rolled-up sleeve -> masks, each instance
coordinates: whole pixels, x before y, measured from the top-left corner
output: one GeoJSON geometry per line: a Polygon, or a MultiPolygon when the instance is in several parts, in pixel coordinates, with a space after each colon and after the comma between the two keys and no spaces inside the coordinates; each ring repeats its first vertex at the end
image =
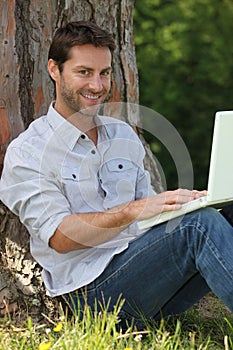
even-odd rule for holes
{"type": "Polygon", "coordinates": [[[47,244],[50,238],[64,218],[71,213],[69,203],[63,194],[61,186],[56,174],[44,174],[40,165],[41,163],[39,157],[36,157],[30,149],[26,151],[19,147],[12,147],[10,146],[7,151],[4,162],[4,167],[0,183],[0,198],[5,205],[14,213],[19,216],[20,220],[26,227],[31,235],[43,241],[47,244]]]}

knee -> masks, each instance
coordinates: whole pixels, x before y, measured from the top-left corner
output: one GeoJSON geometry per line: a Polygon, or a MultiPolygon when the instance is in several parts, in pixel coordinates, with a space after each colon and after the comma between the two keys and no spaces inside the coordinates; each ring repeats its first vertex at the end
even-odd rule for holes
{"type": "Polygon", "coordinates": [[[227,221],[223,216],[217,209],[210,207],[207,208],[204,208],[193,212],[188,214],[186,218],[186,222],[185,223],[189,225],[194,226],[197,228],[202,228],[203,230],[208,229],[209,232],[210,228],[217,230],[225,225],[230,225],[227,221]]]}
{"type": "Polygon", "coordinates": [[[207,225],[209,227],[215,228],[215,230],[222,229],[225,225],[229,226],[230,225],[232,227],[229,223],[220,212],[220,211],[214,208],[210,207],[202,209],[199,212],[200,217],[200,221],[203,225],[207,225]]]}
{"type": "Polygon", "coordinates": [[[218,210],[212,207],[207,207],[200,210],[200,211],[203,217],[207,219],[208,217],[208,219],[211,218],[209,219],[213,218],[211,219],[219,218],[220,214],[218,210]]]}

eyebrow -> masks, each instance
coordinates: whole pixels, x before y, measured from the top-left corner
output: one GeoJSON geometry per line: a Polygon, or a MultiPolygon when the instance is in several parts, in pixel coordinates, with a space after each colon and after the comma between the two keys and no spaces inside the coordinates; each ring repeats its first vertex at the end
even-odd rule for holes
{"type": "MultiPolygon", "coordinates": [[[[94,71],[94,69],[90,67],[84,66],[80,65],[82,66],[76,66],[72,69],[75,70],[81,70],[79,69],[83,70],[94,71]]],[[[105,71],[112,70],[112,67],[110,66],[107,67],[102,69],[101,71],[105,71]]]]}

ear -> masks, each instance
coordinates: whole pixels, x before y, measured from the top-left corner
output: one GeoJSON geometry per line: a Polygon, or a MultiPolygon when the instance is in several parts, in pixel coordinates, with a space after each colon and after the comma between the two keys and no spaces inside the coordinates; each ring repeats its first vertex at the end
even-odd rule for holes
{"type": "Polygon", "coordinates": [[[54,81],[58,81],[57,80],[60,75],[59,69],[57,64],[53,59],[49,59],[48,62],[48,70],[51,77],[54,81]]]}

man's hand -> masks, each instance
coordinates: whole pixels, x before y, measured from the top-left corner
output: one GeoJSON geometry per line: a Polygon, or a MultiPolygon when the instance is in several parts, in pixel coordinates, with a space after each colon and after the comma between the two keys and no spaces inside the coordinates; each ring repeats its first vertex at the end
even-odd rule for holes
{"type": "Polygon", "coordinates": [[[208,191],[200,191],[194,190],[192,191],[184,189],[178,189],[173,191],[166,191],[151,197],[139,200],[130,203],[130,206],[132,206],[132,214],[138,212],[136,219],[139,220],[143,220],[162,213],[166,211],[171,211],[180,209],[182,205],[194,199],[196,199],[206,195],[208,191]]]}

